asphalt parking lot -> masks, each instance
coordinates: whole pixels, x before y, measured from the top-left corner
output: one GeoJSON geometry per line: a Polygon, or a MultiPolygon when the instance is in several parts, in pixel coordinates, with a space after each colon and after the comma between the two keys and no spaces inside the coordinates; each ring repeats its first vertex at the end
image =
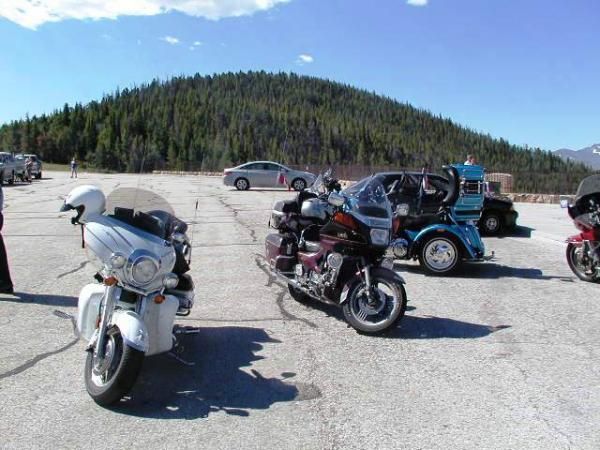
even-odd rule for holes
{"type": "Polygon", "coordinates": [[[66,173],[44,173],[48,178],[29,185],[5,186],[5,235],[17,296],[0,296],[0,448],[312,448],[507,449],[600,448],[599,287],[575,279],[565,262],[563,238],[576,233],[565,211],[554,205],[516,204],[522,227],[512,236],[484,239],[487,248],[496,252],[496,261],[466,267],[462,275],[449,278],[425,277],[413,262],[395,266],[407,281],[409,309],[399,328],[385,337],[363,337],[347,326],[336,308],[298,305],[267,273],[262,257],[270,208],[274,200],[294,194],[279,190],[239,192],[223,186],[220,178],[81,174],[79,180],[71,180],[66,173]],[[70,214],[58,214],[63,198],[76,184],[99,184],[107,193],[116,187],[140,187],[155,190],[169,200],[181,219],[195,223],[192,274],[196,284],[196,309],[179,324],[200,328],[200,334],[185,336],[183,357],[197,364],[190,368],[165,355],[148,359],[132,395],[112,410],[100,408],[88,397],[83,383],[84,343],[75,337],[71,320],[55,315],[55,311],[75,314],[78,291],[92,279],[93,269],[81,247],[80,230],[69,223],[70,214]]]}

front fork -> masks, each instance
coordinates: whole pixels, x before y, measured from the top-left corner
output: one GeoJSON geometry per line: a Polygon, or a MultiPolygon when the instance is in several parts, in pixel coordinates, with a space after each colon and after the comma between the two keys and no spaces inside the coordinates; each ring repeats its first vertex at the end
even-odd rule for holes
{"type": "Polygon", "coordinates": [[[98,329],[98,332],[94,349],[94,357],[100,359],[104,358],[105,346],[107,327],[110,322],[116,303],[115,292],[117,288],[116,285],[111,285],[106,288],[104,297],[102,302],[104,306],[102,312],[98,329]]]}
{"type": "Polygon", "coordinates": [[[372,290],[371,281],[370,268],[371,268],[370,264],[367,263],[366,259],[362,256],[361,261],[363,267],[365,286],[366,284],[366,294],[369,301],[369,302],[373,302],[374,299],[372,290]]]}

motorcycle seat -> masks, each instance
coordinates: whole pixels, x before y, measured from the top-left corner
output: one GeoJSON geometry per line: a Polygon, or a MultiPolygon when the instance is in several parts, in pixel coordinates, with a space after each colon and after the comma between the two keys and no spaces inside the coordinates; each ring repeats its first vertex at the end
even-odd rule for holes
{"type": "Polygon", "coordinates": [[[112,217],[140,229],[166,240],[170,238],[175,233],[185,233],[187,230],[187,224],[165,211],[156,210],[147,212],[138,211],[128,208],[115,207],[112,217]]]}
{"type": "Polygon", "coordinates": [[[278,201],[273,205],[273,210],[282,213],[287,213],[300,214],[300,209],[298,203],[296,199],[290,200],[284,200],[278,201]]]}
{"type": "Polygon", "coordinates": [[[441,223],[441,219],[438,214],[423,214],[417,215],[406,216],[402,221],[400,226],[405,229],[416,230],[424,228],[430,225],[441,223]]]}

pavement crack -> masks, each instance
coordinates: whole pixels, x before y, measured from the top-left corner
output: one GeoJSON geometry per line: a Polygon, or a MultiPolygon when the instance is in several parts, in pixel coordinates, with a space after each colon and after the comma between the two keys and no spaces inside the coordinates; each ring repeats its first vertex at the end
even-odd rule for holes
{"type": "Polygon", "coordinates": [[[292,321],[298,321],[303,323],[312,328],[319,328],[316,324],[310,320],[299,317],[293,314],[286,309],[284,305],[284,299],[287,293],[287,285],[280,283],[266,266],[262,255],[255,254],[255,262],[258,268],[268,276],[268,280],[266,286],[269,287],[275,284],[281,289],[276,298],[276,303],[283,318],[292,321]]]}
{"type": "Polygon", "coordinates": [[[73,269],[60,274],[57,277],[57,279],[59,279],[63,277],[74,273],[78,271],[83,269],[89,262],[90,261],[84,261],[80,263],[79,266],[73,269]]]}
{"type": "Polygon", "coordinates": [[[69,349],[79,341],[79,335],[74,317],[61,311],[55,310],[54,313],[57,317],[70,319],[73,327],[73,333],[75,338],[64,346],[52,351],[42,353],[28,360],[24,363],[17,367],[4,373],[0,374],[0,380],[19,374],[33,367],[41,361],[49,357],[63,352],[69,349]]]}
{"type": "Polygon", "coordinates": [[[239,210],[235,208],[230,204],[222,197],[217,197],[217,200],[227,209],[232,212],[235,222],[242,226],[243,228],[247,229],[253,242],[258,242],[256,235],[256,231],[248,224],[242,221],[239,217],[239,210]]]}

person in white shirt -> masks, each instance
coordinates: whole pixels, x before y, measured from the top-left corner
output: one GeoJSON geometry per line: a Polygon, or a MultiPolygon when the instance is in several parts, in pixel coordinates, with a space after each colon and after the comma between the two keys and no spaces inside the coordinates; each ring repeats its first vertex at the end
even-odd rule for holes
{"type": "Polygon", "coordinates": [[[468,156],[467,154],[467,159],[464,163],[464,165],[477,165],[477,163],[474,155],[470,154],[468,156]]]}

